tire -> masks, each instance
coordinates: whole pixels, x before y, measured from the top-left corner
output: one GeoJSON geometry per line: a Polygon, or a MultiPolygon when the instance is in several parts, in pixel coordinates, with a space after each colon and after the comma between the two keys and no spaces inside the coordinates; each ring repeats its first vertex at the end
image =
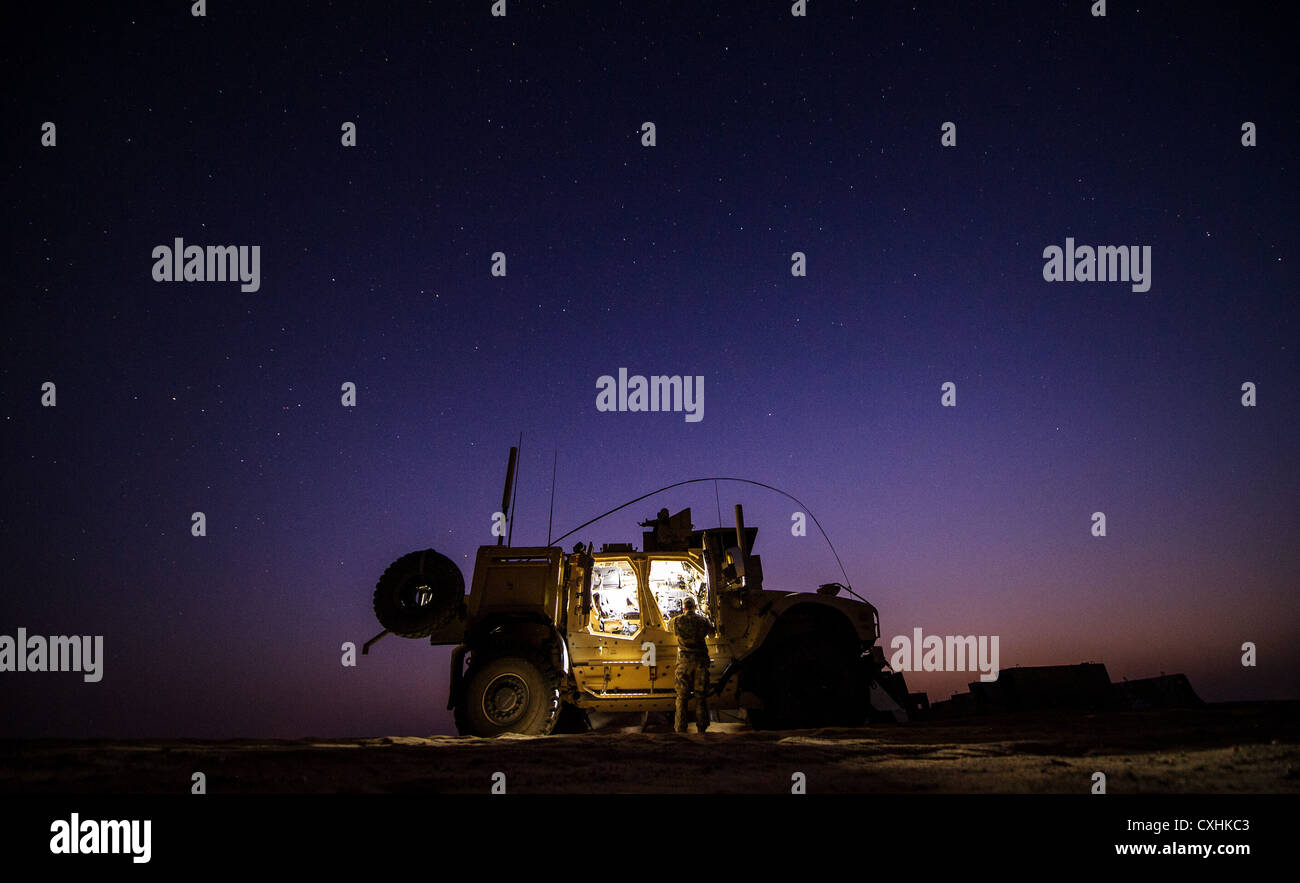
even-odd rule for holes
{"type": "Polygon", "coordinates": [[[760,691],[765,708],[753,710],[749,716],[757,729],[804,729],[833,726],[860,726],[867,721],[869,683],[864,682],[856,648],[849,644],[802,637],[771,648],[766,659],[760,691]]]}
{"type": "Polygon", "coordinates": [[[394,634],[407,638],[424,638],[450,623],[456,616],[464,600],[464,579],[459,569],[453,561],[435,550],[430,549],[404,555],[391,564],[377,582],[373,601],[374,613],[383,627],[394,634]]]}
{"type": "Polygon", "coordinates": [[[549,664],[533,654],[516,651],[472,665],[466,677],[465,687],[455,715],[459,732],[463,735],[496,736],[509,732],[530,735],[548,735],[553,732],[560,715],[559,677],[549,664]]]}

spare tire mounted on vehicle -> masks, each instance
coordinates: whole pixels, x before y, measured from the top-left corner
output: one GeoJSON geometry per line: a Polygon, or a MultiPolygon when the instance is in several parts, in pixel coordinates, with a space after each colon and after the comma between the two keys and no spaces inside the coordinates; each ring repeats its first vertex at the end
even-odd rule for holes
{"type": "Polygon", "coordinates": [[[404,555],[389,566],[377,583],[373,603],[376,616],[385,629],[404,638],[427,637],[453,620],[464,599],[464,579],[459,569],[451,559],[431,549],[404,555]]]}

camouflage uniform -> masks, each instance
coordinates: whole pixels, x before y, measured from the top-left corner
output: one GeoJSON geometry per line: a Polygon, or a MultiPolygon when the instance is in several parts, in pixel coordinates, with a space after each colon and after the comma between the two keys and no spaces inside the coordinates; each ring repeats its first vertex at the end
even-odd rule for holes
{"type": "Polygon", "coordinates": [[[685,718],[687,703],[692,691],[695,695],[697,728],[702,733],[706,731],[709,721],[707,694],[709,687],[709,657],[705,638],[714,634],[714,626],[703,616],[687,610],[672,620],[670,629],[678,639],[678,655],[676,669],[676,708],[674,725],[677,732],[686,732],[685,718]]]}

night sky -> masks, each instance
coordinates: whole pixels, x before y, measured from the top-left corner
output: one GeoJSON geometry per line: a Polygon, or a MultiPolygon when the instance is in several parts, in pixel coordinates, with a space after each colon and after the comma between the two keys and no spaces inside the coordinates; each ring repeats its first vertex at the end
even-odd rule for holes
{"type": "MultiPolygon", "coordinates": [[[[0,372],[3,567],[0,634],[104,635],[104,680],[91,685],[74,673],[0,673],[2,736],[295,736],[449,733],[447,648],[388,637],[353,669],[340,665],[340,644],[376,634],[370,594],[390,560],[432,546],[470,569],[499,503],[507,450],[523,434],[514,543],[545,543],[553,456],[557,458],[555,534],[662,484],[728,474],[777,485],[803,500],[827,529],[857,590],[879,608],[883,634],[1000,635],[1002,667],[1103,661],[1115,680],[1184,671],[1204,699],[1300,698],[1300,508],[1295,95],[1294,39],[1268,14],[1217,4],[1111,2],[1100,19],[1087,2],[909,4],[810,0],[805,19],[778,3],[508,3],[508,16],[493,19],[490,0],[420,4],[211,3],[201,19],[184,3],[4,8],[5,275],[0,372]],[[153,282],[153,249],[174,241],[261,246],[261,284],[153,282]],[[704,377],[704,415],[597,412],[596,379],[619,371],[704,377]],[[1149,244],[1152,285],[1043,281],[1044,247],[1149,244]],[[941,384],[957,384],[957,407],[941,407],[941,384]],[[957,124],[957,147],[940,146],[943,122],[957,124]],[[42,122],[57,124],[56,147],[41,146],[42,122]],[[193,511],[206,513],[207,536],[190,535],[193,511]],[[1258,147],[1241,145],[1243,121],[1256,124],[1258,147]],[[807,277],[792,276],[792,252],[807,254],[807,277]],[[1258,666],[1240,664],[1245,641],[1258,645],[1258,666]],[[1092,536],[1092,512],[1106,513],[1107,537],[1092,536]],[[356,148],[339,143],[346,121],[357,124],[356,148]],[[507,254],[506,277],[490,275],[495,251],[507,254]],[[655,122],[657,144],[641,146],[642,122],[655,122]],[[57,406],[41,406],[44,382],[56,383],[57,406]],[[1242,407],[1245,381],[1257,384],[1258,405],[1242,407]],[[339,401],[347,381],[357,384],[355,408],[339,401]]],[[[722,518],[743,502],[770,588],[806,590],[842,577],[821,535],[791,536],[792,502],[751,485],[720,485],[722,518]]],[[[640,542],[638,519],[691,505],[698,528],[718,522],[714,486],[703,483],[647,499],[565,541],[640,542]]],[[[909,675],[909,685],[944,699],[977,673],[909,675]]]]}

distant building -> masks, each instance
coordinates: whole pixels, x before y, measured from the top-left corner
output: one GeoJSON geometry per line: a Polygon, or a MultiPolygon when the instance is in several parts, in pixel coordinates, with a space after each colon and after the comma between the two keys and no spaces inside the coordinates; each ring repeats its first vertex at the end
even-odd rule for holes
{"type": "Polygon", "coordinates": [[[1085,710],[1136,710],[1172,707],[1191,707],[1204,704],[1182,673],[1112,684],[1104,664],[1082,663],[1077,665],[1022,667],[1001,670],[997,680],[992,682],[971,681],[968,693],[957,694],[948,699],[932,703],[930,707],[935,716],[955,716],[971,714],[1054,709],[1085,710]]]}

